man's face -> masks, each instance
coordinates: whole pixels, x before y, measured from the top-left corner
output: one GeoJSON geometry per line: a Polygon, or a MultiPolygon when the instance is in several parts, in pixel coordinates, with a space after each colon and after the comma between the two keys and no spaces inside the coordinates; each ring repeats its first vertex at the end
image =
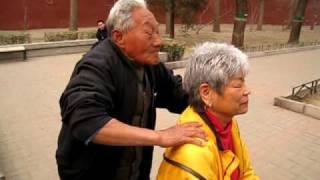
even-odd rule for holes
{"type": "Polygon", "coordinates": [[[139,8],[134,10],[132,14],[132,18],[134,22],[132,27],[126,32],[122,32],[122,36],[123,40],[122,44],[120,47],[129,58],[139,64],[148,65],[154,65],[159,63],[159,56],[158,54],[160,50],[161,43],[158,26],[159,25],[152,13],[148,10],[144,8],[139,8]]]}
{"type": "Polygon", "coordinates": [[[102,22],[98,22],[98,24],[97,25],[100,30],[103,30],[105,26],[106,25],[102,22]]]}

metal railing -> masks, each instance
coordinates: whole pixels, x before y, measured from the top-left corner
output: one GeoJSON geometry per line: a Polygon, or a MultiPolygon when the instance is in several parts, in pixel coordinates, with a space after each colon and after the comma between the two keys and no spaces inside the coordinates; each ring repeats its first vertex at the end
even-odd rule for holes
{"type": "Polygon", "coordinates": [[[290,96],[294,97],[303,98],[299,96],[299,93],[304,92],[309,92],[310,95],[316,94],[320,85],[320,79],[316,79],[316,80],[311,81],[300,85],[292,88],[292,95],[290,96]]]}

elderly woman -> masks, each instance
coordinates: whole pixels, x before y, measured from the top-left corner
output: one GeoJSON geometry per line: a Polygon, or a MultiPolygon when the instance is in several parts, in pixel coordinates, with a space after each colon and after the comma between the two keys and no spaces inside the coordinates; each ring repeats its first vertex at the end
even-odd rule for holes
{"type": "Polygon", "coordinates": [[[228,180],[259,179],[253,171],[246,146],[240,137],[238,126],[234,118],[235,115],[243,114],[247,112],[248,108],[248,97],[250,93],[245,83],[245,78],[248,72],[248,63],[246,55],[232,45],[222,44],[207,42],[195,48],[185,72],[184,81],[185,90],[190,94],[190,105],[182,114],[178,122],[180,124],[197,121],[202,124],[203,130],[208,134],[208,141],[203,143],[202,147],[196,146],[191,144],[187,144],[172,148],[168,148],[164,155],[164,159],[160,167],[157,178],[158,180],[195,179],[220,180],[228,180]]]}

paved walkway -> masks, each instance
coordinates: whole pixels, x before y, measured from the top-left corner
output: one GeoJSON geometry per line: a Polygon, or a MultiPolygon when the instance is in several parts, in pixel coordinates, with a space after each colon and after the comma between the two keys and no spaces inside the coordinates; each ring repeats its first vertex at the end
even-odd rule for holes
{"type": "MultiPolygon", "coordinates": [[[[246,81],[252,90],[249,112],[245,115],[238,117],[242,135],[248,145],[257,174],[264,180],[290,179],[317,180],[320,175],[320,131],[320,121],[312,118],[273,106],[273,98],[277,96],[288,95],[291,87],[320,77],[320,49],[289,54],[250,59],[252,69],[246,81]]],[[[74,65],[81,56],[80,54],[35,58],[25,62],[0,61],[0,169],[6,176],[7,180],[53,180],[58,179],[54,156],[57,136],[60,126],[58,99],[68,80],[74,65]]],[[[178,116],[159,109],[157,128],[163,128],[173,124],[178,116]]],[[[152,176],[153,180],[162,156],[162,149],[156,147],[152,176]]],[[[176,71],[183,74],[183,68],[176,71]]]]}

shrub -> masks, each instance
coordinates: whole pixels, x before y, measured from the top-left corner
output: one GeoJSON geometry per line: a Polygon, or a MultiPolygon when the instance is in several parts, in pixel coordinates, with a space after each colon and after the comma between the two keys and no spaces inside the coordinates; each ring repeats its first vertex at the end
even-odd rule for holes
{"type": "Polygon", "coordinates": [[[163,42],[162,46],[160,50],[160,51],[169,53],[168,54],[168,62],[173,61],[177,61],[181,60],[182,57],[184,53],[185,47],[185,45],[184,44],[173,41],[167,41],[163,42]]]}
{"type": "Polygon", "coordinates": [[[86,31],[82,32],[79,32],[78,35],[78,39],[95,39],[96,37],[96,32],[94,31],[86,31]]]}
{"type": "Polygon", "coordinates": [[[30,40],[30,35],[28,34],[8,34],[6,35],[0,35],[0,43],[1,45],[12,44],[21,44],[28,43],[32,42],[30,40]]]}
{"type": "Polygon", "coordinates": [[[47,32],[43,35],[45,36],[44,39],[47,42],[57,41],[72,40],[76,40],[78,37],[78,32],[74,31],[69,31],[65,32],[47,32]]]}

